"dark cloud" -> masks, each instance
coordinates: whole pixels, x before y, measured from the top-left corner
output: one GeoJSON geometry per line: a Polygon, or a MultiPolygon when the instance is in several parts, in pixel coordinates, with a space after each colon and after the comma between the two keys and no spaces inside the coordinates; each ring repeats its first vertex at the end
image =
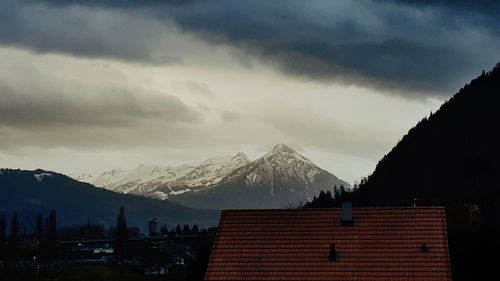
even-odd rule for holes
{"type": "Polygon", "coordinates": [[[95,86],[60,77],[56,77],[29,67],[13,67],[8,70],[0,65],[1,72],[0,77],[0,126],[29,129],[34,127],[41,129],[50,128],[63,131],[68,127],[83,128],[89,127],[116,128],[132,128],[144,121],[160,121],[165,124],[186,123],[198,123],[201,119],[201,114],[188,106],[176,97],[171,95],[130,86],[125,83],[121,86],[95,86]],[[21,77],[31,77],[27,81],[21,77]]]}
{"type": "Polygon", "coordinates": [[[229,44],[257,57],[289,74],[306,79],[359,85],[404,93],[449,94],[482,70],[490,68],[500,57],[499,5],[497,1],[429,1],[406,0],[402,1],[287,1],[286,6],[280,1],[240,1],[234,0],[198,1],[43,1],[45,6],[36,1],[16,1],[8,0],[0,4],[0,15],[4,19],[0,29],[0,43],[7,45],[18,45],[42,52],[62,52],[83,56],[108,57],[157,64],[182,61],[181,50],[172,50],[166,54],[157,55],[171,48],[163,37],[165,28],[174,24],[186,32],[193,33],[214,44],[229,44]]]}
{"type": "Polygon", "coordinates": [[[460,69],[463,63],[473,64],[465,54],[459,51],[437,46],[429,46],[413,44],[405,41],[395,40],[377,43],[362,43],[354,45],[333,45],[328,42],[297,42],[289,46],[289,52],[266,55],[278,59],[280,67],[287,73],[326,80],[331,79],[336,79],[340,82],[370,84],[376,87],[404,90],[410,89],[425,90],[431,90],[457,87],[455,79],[456,72],[445,72],[442,68],[460,69]],[[457,61],[457,57],[463,57],[462,61],[457,61]],[[416,60],[419,64],[415,65],[416,60]],[[432,56],[433,60],[429,60],[432,56]]]}
{"type": "Polygon", "coordinates": [[[157,53],[158,46],[164,45],[166,39],[160,35],[165,34],[165,25],[151,20],[137,12],[129,11],[118,12],[105,9],[89,9],[85,6],[75,5],[87,3],[82,1],[76,1],[74,5],[67,5],[63,7],[43,5],[43,1],[4,0],[0,4],[0,17],[2,21],[0,28],[0,44],[9,46],[22,47],[43,53],[66,53],[71,55],[98,58],[107,58],[132,61],[150,64],[160,64],[176,62],[180,62],[179,57],[172,55],[167,52],[157,53]]]}
{"type": "Polygon", "coordinates": [[[77,5],[84,5],[96,7],[124,8],[137,8],[144,7],[145,5],[154,7],[177,6],[182,6],[189,5],[202,0],[71,0],[29,0],[34,3],[43,2],[49,4],[58,6],[77,5]]]}
{"type": "Polygon", "coordinates": [[[223,9],[206,5],[198,10],[175,15],[176,22],[187,30],[198,32],[208,40],[233,44],[276,64],[285,72],[316,80],[343,82],[349,84],[361,84],[389,90],[393,89],[426,92],[431,94],[442,93],[448,94],[485,68],[490,68],[500,56],[500,52],[495,46],[500,43],[496,28],[500,22],[486,14],[478,14],[479,9],[466,14],[461,7],[458,11],[454,7],[435,4],[405,6],[385,1],[318,1],[306,4],[293,1],[286,7],[277,2],[255,5],[234,1],[224,2],[223,9]]]}
{"type": "Polygon", "coordinates": [[[464,9],[468,10],[472,9],[478,11],[478,12],[489,13],[496,15],[500,9],[500,2],[496,0],[476,0],[472,1],[468,0],[396,0],[391,0],[391,2],[397,3],[401,3],[410,4],[418,6],[444,6],[456,9],[464,9]]]}

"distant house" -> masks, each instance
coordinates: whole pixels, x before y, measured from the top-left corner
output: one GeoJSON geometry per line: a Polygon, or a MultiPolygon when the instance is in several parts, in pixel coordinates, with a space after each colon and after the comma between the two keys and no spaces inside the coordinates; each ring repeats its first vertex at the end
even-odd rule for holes
{"type": "Polygon", "coordinates": [[[158,219],[156,218],[154,218],[149,221],[148,222],[148,230],[149,236],[153,236],[158,235],[158,219]]]}
{"type": "Polygon", "coordinates": [[[451,274],[446,226],[445,211],[442,207],[394,208],[353,208],[348,203],[341,209],[231,210],[222,212],[219,226],[205,278],[206,281],[226,280],[277,280],[296,281],[319,280],[396,281],[402,280],[429,281],[451,281],[451,274]]]}

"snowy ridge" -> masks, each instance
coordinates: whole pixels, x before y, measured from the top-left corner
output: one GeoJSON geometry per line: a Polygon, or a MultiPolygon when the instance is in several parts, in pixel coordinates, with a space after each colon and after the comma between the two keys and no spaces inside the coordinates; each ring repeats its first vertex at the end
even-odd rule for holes
{"type": "Polygon", "coordinates": [[[142,191],[149,191],[149,189],[176,179],[185,175],[194,169],[195,165],[186,164],[174,167],[166,167],[139,165],[136,169],[128,171],[124,170],[116,169],[103,173],[97,176],[89,175],[83,175],[79,176],[69,175],[73,178],[77,180],[90,183],[98,187],[100,187],[120,193],[139,193],[142,191]]]}
{"type": "Polygon", "coordinates": [[[172,188],[188,187],[191,189],[196,189],[210,187],[216,184],[229,174],[238,168],[245,166],[251,162],[246,155],[242,153],[239,153],[232,157],[219,157],[206,160],[186,175],[170,183],[168,186],[172,188]]]}
{"type": "Polygon", "coordinates": [[[334,175],[320,168],[307,158],[285,145],[281,144],[274,147],[270,152],[252,162],[235,170],[212,187],[197,190],[193,192],[187,192],[168,199],[182,205],[198,208],[202,206],[217,209],[248,208],[282,208],[286,206],[293,206],[306,200],[310,200],[322,190],[333,191],[335,186],[339,187],[343,185],[349,191],[350,185],[346,182],[341,180],[334,175]]]}
{"type": "Polygon", "coordinates": [[[178,166],[172,166],[166,167],[139,165],[136,169],[127,171],[125,170],[115,169],[101,174],[97,176],[89,174],[78,175],[72,174],[69,176],[76,180],[89,183],[102,188],[121,193],[129,193],[163,199],[201,188],[212,186],[236,169],[251,162],[244,153],[239,153],[234,156],[212,158],[204,161],[200,164],[185,164],[178,166]],[[162,187],[161,191],[157,190],[162,187]]]}
{"type": "Polygon", "coordinates": [[[286,203],[310,200],[322,190],[333,190],[334,186],[343,185],[346,189],[350,188],[349,184],[315,165],[312,161],[285,145],[280,144],[275,146],[272,150],[254,161],[250,161],[244,153],[238,153],[233,156],[212,158],[204,161],[199,164],[188,164],[172,167],[165,167],[140,165],[136,169],[128,171],[114,169],[97,176],[88,175],[72,176],[76,180],[88,182],[99,187],[122,193],[128,193],[160,199],[166,199],[189,207],[202,208],[267,207],[283,207],[286,203]]]}

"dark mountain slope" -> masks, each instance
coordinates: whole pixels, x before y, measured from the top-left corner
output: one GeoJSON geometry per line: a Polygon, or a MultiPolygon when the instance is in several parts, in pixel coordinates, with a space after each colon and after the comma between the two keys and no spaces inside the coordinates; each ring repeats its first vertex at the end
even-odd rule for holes
{"type": "Polygon", "coordinates": [[[102,223],[109,226],[114,226],[119,207],[123,205],[125,208],[128,225],[137,226],[144,229],[149,218],[158,217],[162,223],[173,225],[187,223],[208,226],[215,225],[218,220],[219,213],[214,211],[197,210],[188,208],[165,201],[130,195],[119,194],[76,181],[66,176],[56,173],[42,170],[28,171],[20,170],[0,169],[0,211],[11,212],[15,210],[24,216],[26,220],[32,219],[34,214],[41,213],[47,213],[49,209],[53,208],[57,210],[58,221],[59,225],[78,224],[84,223],[89,219],[95,223],[102,223]]]}
{"type": "Polygon", "coordinates": [[[357,206],[408,206],[414,203],[421,205],[446,205],[449,242],[453,275],[453,280],[486,280],[497,275],[496,269],[500,247],[500,184],[498,178],[500,169],[500,63],[490,73],[484,73],[463,88],[434,114],[420,122],[405,135],[402,139],[378,164],[373,174],[362,181],[358,190],[344,194],[336,199],[323,195],[308,203],[305,207],[325,207],[338,206],[342,200],[349,199],[357,206]]]}
{"type": "Polygon", "coordinates": [[[416,197],[418,205],[443,205],[447,207],[448,229],[453,275],[454,280],[486,280],[497,274],[496,270],[500,245],[500,184],[498,179],[500,169],[500,63],[490,72],[482,75],[463,88],[434,114],[418,123],[378,164],[374,173],[361,184],[359,190],[351,194],[354,203],[358,205],[376,205],[381,206],[410,205],[416,197]]]}
{"type": "Polygon", "coordinates": [[[490,72],[482,75],[463,88],[434,114],[418,123],[378,164],[373,174],[361,185],[356,197],[360,204],[381,205],[410,204],[415,197],[419,204],[443,204],[451,207],[457,204],[472,210],[478,207],[482,217],[490,223],[498,226],[500,217],[500,190],[497,178],[500,172],[500,64],[490,72]]]}

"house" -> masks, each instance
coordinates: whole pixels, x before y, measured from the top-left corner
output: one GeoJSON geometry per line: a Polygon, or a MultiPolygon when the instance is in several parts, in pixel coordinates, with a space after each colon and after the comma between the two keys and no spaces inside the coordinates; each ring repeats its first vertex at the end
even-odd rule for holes
{"type": "Polygon", "coordinates": [[[154,236],[159,234],[158,227],[158,219],[156,218],[154,218],[149,221],[148,222],[148,230],[149,236],[154,236]]]}
{"type": "Polygon", "coordinates": [[[354,208],[348,203],[337,209],[234,210],[223,211],[205,277],[205,281],[228,280],[275,280],[298,281],[316,280],[343,281],[355,280],[360,281],[398,281],[402,280],[423,281],[451,281],[451,274],[446,225],[445,211],[443,207],[384,208],[354,208]]]}

